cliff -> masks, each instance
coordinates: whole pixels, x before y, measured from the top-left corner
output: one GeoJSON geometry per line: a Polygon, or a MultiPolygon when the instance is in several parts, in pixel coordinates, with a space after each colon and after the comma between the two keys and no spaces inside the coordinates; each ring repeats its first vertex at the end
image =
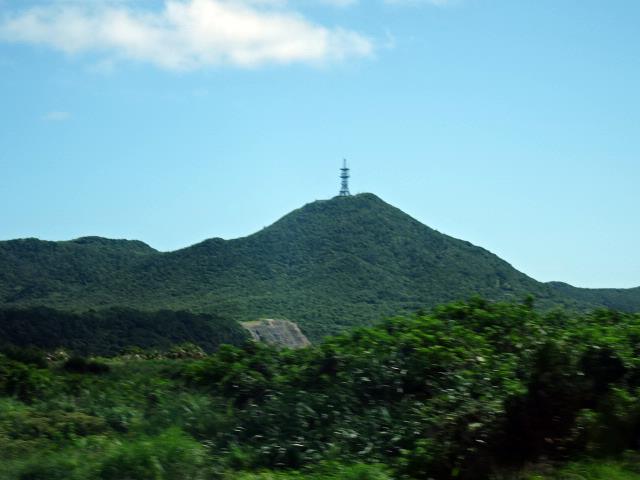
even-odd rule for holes
{"type": "Polygon", "coordinates": [[[302,333],[297,324],[287,320],[271,319],[264,319],[255,321],[245,322],[241,325],[248,331],[254,340],[276,346],[290,348],[303,348],[309,346],[310,343],[306,336],[302,333]]]}

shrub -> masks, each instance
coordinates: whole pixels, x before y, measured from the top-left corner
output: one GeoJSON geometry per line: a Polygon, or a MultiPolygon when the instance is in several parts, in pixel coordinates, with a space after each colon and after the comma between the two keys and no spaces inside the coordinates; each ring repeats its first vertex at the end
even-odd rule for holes
{"type": "Polygon", "coordinates": [[[301,472],[297,471],[285,472],[278,472],[266,471],[259,473],[245,473],[241,474],[234,472],[227,477],[228,480],[390,480],[391,478],[386,468],[381,465],[357,464],[346,465],[333,462],[327,462],[313,469],[301,472]]]}
{"type": "Polygon", "coordinates": [[[203,472],[203,449],[200,444],[177,429],[171,429],[156,437],[145,438],[118,445],[106,458],[99,469],[98,477],[104,480],[193,480],[202,478],[203,472]]]}
{"type": "Polygon", "coordinates": [[[59,453],[41,456],[37,456],[27,462],[20,470],[18,476],[18,480],[70,480],[78,477],[76,474],[78,466],[76,460],[66,455],[59,453]]]}
{"type": "Polygon", "coordinates": [[[47,370],[37,369],[31,366],[7,358],[0,353],[0,394],[14,396],[25,402],[30,402],[42,391],[50,384],[49,372],[47,370]]]}
{"type": "Polygon", "coordinates": [[[94,374],[102,374],[110,371],[110,367],[104,363],[86,359],[85,357],[72,357],[64,363],[63,368],[67,371],[73,373],[79,373],[83,374],[87,373],[94,374]]]}
{"type": "Polygon", "coordinates": [[[0,349],[0,353],[4,354],[8,358],[15,361],[40,368],[47,368],[47,361],[43,352],[37,348],[31,347],[20,347],[9,345],[0,349]]]}

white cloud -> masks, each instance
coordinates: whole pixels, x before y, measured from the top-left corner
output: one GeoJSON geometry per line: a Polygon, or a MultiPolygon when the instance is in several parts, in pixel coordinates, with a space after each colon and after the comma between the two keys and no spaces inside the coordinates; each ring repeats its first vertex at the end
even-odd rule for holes
{"type": "Polygon", "coordinates": [[[68,120],[71,118],[71,113],[64,111],[51,111],[42,116],[43,120],[51,122],[60,122],[68,120]]]}
{"type": "Polygon", "coordinates": [[[369,38],[353,31],[319,25],[288,9],[278,0],[165,0],[162,11],[143,10],[132,3],[94,2],[79,3],[58,2],[15,12],[0,21],[0,40],[47,46],[70,54],[99,53],[108,61],[126,59],[150,63],[168,70],[192,70],[209,66],[228,65],[243,67],[300,62],[319,64],[354,57],[370,56],[373,52],[373,43],[369,38]]]}

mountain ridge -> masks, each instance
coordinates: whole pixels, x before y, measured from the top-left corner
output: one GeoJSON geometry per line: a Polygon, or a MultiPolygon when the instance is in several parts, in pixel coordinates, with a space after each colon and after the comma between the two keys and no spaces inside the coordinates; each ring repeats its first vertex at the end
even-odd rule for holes
{"type": "Polygon", "coordinates": [[[117,306],[151,309],[171,308],[218,314],[242,321],[264,318],[285,318],[295,321],[312,340],[354,325],[369,324],[381,318],[479,294],[491,300],[519,300],[532,293],[542,307],[564,306],[579,309],[598,307],[640,310],[640,289],[582,289],[558,282],[542,283],[524,274],[486,249],[436,231],[371,193],[312,202],[285,215],[269,226],[247,236],[229,240],[212,238],[172,252],[160,252],[140,241],[84,237],[70,241],[50,242],[31,239],[0,242],[0,306],[41,305],[72,310],[117,306]]]}

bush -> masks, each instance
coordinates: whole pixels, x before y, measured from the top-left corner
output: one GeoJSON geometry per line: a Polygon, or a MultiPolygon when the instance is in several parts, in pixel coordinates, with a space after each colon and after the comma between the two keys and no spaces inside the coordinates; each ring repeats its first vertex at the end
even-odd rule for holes
{"type": "Polygon", "coordinates": [[[70,480],[78,477],[76,474],[78,465],[74,459],[59,453],[35,457],[26,463],[20,470],[18,476],[18,480],[70,480]]]}
{"type": "Polygon", "coordinates": [[[40,368],[44,368],[48,367],[46,357],[42,351],[33,347],[19,347],[11,345],[7,345],[0,349],[0,353],[4,354],[8,358],[15,361],[40,368]]]}
{"type": "Polygon", "coordinates": [[[85,359],[87,358],[75,356],[71,358],[64,363],[63,368],[67,371],[73,373],[79,373],[83,374],[87,373],[94,374],[102,374],[110,371],[110,367],[104,363],[85,359]]]}
{"type": "Polygon", "coordinates": [[[50,376],[48,370],[37,369],[32,366],[6,358],[4,355],[0,354],[0,395],[5,395],[14,396],[25,402],[30,402],[42,391],[47,388],[50,382],[50,376]]]}
{"type": "Polygon", "coordinates": [[[285,472],[278,472],[266,471],[259,473],[245,473],[241,474],[234,472],[227,477],[228,480],[392,480],[385,467],[381,465],[355,464],[348,465],[332,462],[327,462],[313,469],[301,472],[297,471],[285,472]]]}
{"type": "Polygon", "coordinates": [[[203,449],[200,444],[177,429],[171,429],[156,437],[145,438],[121,444],[114,449],[103,462],[99,469],[98,478],[105,480],[195,480],[203,477],[203,449]]]}

